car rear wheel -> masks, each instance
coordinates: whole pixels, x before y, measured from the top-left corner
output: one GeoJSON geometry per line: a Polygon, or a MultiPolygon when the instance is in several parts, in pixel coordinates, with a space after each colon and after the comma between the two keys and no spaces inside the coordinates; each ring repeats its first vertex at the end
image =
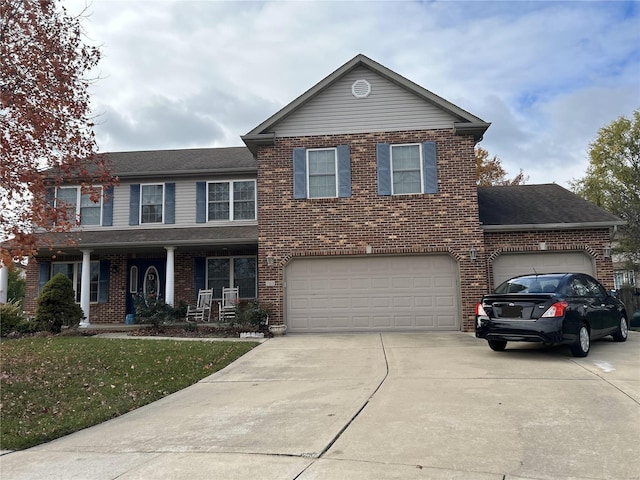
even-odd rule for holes
{"type": "Polygon", "coordinates": [[[580,328],[578,338],[576,342],[570,346],[571,352],[575,357],[585,357],[588,355],[590,348],[590,334],[588,329],[586,325],[582,324],[580,328]]]}
{"type": "Polygon", "coordinates": [[[627,340],[628,334],[628,326],[626,318],[623,315],[620,320],[618,328],[612,336],[615,342],[623,342],[627,340]]]}
{"type": "Polygon", "coordinates": [[[489,347],[493,350],[496,351],[501,351],[505,350],[507,343],[507,341],[499,340],[488,340],[489,347]]]}

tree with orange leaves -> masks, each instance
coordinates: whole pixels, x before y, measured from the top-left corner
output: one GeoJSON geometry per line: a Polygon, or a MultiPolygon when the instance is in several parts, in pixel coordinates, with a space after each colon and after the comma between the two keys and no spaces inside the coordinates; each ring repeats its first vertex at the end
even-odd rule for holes
{"type": "Polygon", "coordinates": [[[489,152],[481,147],[477,146],[475,150],[476,166],[476,176],[478,186],[493,186],[520,185],[526,183],[528,176],[525,176],[521,168],[518,175],[512,179],[507,179],[507,173],[502,166],[501,161],[497,155],[489,159],[489,152]]]}
{"type": "Polygon", "coordinates": [[[0,4],[0,243],[0,259],[6,265],[11,265],[13,259],[34,254],[40,245],[38,233],[68,231],[75,225],[75,218],[68,218],[68,209],[51,201],[50,192],[66,178],[74,178],[83,188],[95,190],[92,194],[100,195],[103,190],[95,185],[109,185],[112,181],[108,168],[98,155],[90,109],[88,88],[92,81],[85,76],[97,65],[101,54],[98,48],[84,44],[80,24],[81,16],[71,16],[53,0],[3,0],[0,4]]]}

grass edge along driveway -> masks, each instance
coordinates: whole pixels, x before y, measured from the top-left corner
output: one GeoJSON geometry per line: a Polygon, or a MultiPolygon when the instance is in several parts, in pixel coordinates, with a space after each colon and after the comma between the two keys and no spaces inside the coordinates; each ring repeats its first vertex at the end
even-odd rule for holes
{"type": "Polygon", "coordinates": [[[259,344],[247,342],[109,339],[85,337],[34,337],[0,342],[0,450],[19,450],[41,444],[118,416],[159,399],[195,383],[228,365],[259,344]]]}

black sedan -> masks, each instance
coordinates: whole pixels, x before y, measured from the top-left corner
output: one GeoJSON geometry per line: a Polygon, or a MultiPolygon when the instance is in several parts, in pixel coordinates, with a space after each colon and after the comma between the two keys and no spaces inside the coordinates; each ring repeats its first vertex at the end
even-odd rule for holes
{"type": "Polygon", "coordinates": [[[491,349],[498,351],[505,350],[508,341],[538,342],[548,345],[568,344],[574,357],[585,357],[589,354],[591,340],[611,335],[616,342],[625,342],[628,334],[628,322],[624,305],[603,288],[601,284],[591,276],[580,273],[556,273],[552,274],[534,274],[515,277],[499,285],[493,294],[485,295],[476,308],[476,337],[486,339],[491,349]]]}

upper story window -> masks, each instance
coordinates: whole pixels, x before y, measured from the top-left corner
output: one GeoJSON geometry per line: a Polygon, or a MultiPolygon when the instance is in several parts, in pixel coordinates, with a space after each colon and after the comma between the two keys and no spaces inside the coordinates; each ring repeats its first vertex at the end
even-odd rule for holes
{"type": "Polygon", "coordinates": [[[293,148],[293,191],[295,199],[316,198],[351,197],[351,180],[350,149],[349,145],[341,145],[334,148],[316,148],[312,149],[298,148],[293,148]]]}
{"type": "Polygon", "coordinates": [[[378,195],[397,195],[437,193],[438,188],[437,169],[436,146],[435,142],[423,142],[423,143],[391,145],[387,143],[376,144],[378,195]]]}
{"type": "Polygon", "coordinates": [[[168,183],[148,184],[130,184],[129,211],[129,225],[148,224],[159,224],[157,223],[171,224],[175,224],[175,212],[176,184],[172,182],[168,183]]]}
{"type": "Polygon", "coordinates": [[[307,174],[308,198],[328,198],[337,196],[337,156],[335,147],[328,149],[313,149],[307,150],[307,174]]]}
{"type": "Polygon", "coordinates": [[[163,223],[163,207],[164,185],[160,184],[155,184],[153,185],[141,185],[140,216],[140,223],[163,223]]]}
{"type": "Polygon", "coordinates": [[[67,221],[71,223],[77,223],[81,225],[100,225],[102,213],[102,189],[99,187],[92,188],[90,192],[83,192],[81,187],[59,187],[56,193],[56,208],[65,208],[67,213],[67,221]]]}
{"type": "Polygon", "coordinates": [[[422,186],[422,176],[423,178],[421,148],[421,144],[412,144],[410,145],[391,145],[391,152],[392,194],[396,195],[405,194],[414,194],[423,193],[422,186]]]}
{"type": "Polygon", "coordinates": [[[210,182],[208,185],[207,220],[212,221],[251,220],[256,220],[256,182],[253,180],[240,180],[238,181],[210,182]]]}

